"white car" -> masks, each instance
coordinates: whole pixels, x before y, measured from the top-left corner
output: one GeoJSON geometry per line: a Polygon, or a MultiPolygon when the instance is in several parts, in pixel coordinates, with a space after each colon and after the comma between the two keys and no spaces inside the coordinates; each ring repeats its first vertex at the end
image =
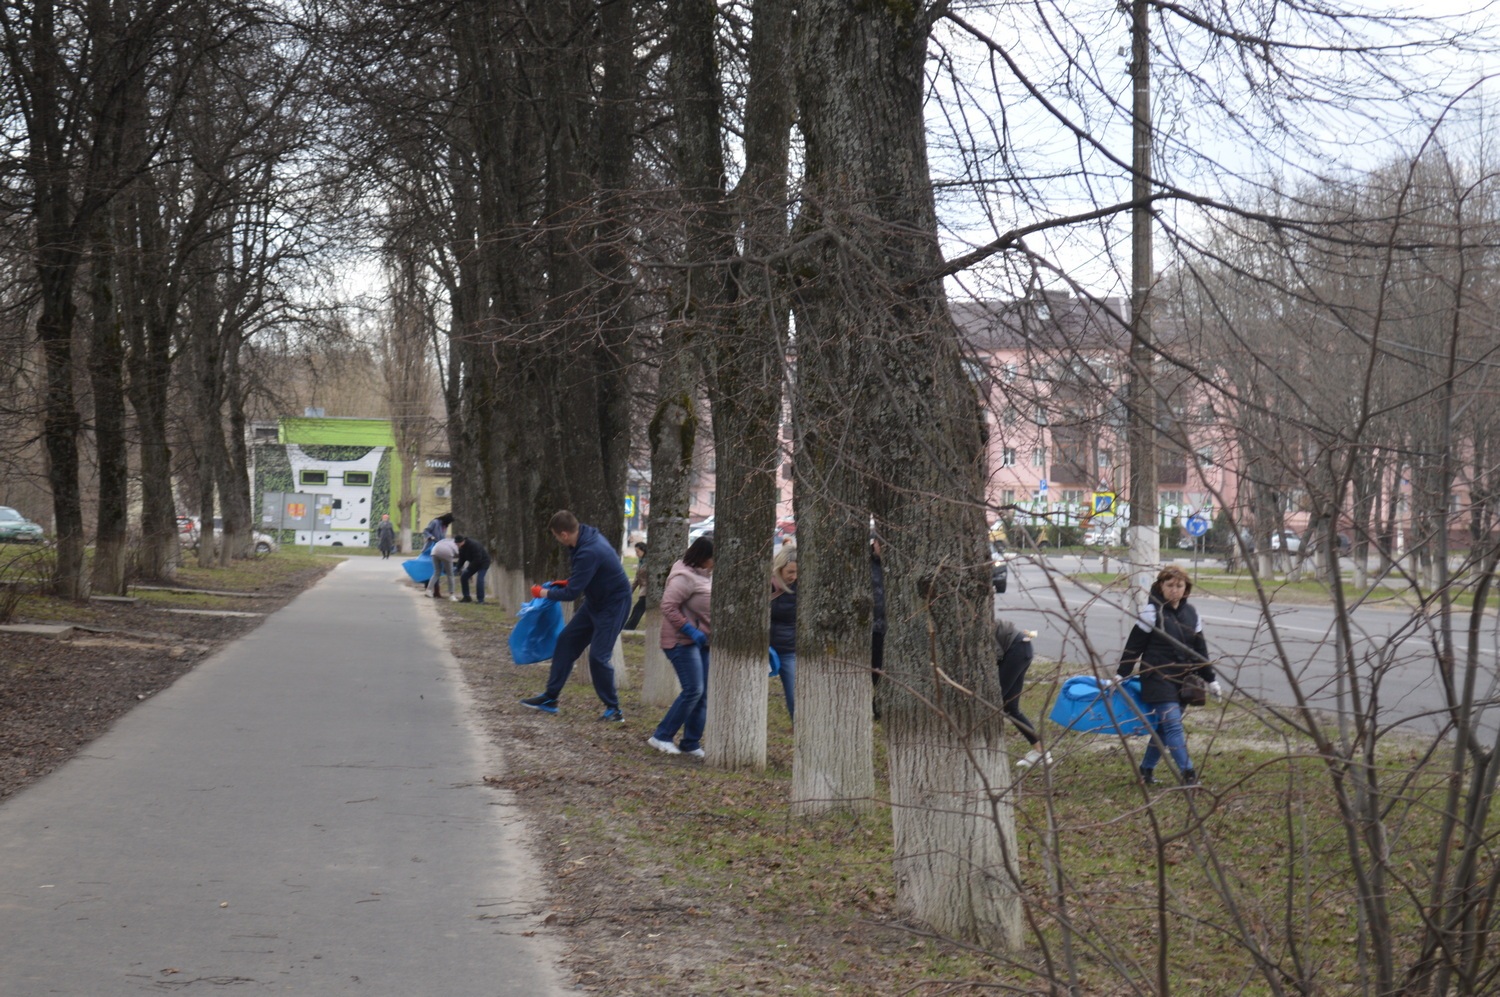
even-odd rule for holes
{"type": "Polygon", "coordinates": [[[1272,533],[1270,539],[1270,546],[1273,551],[1279,551],[1284,550],[1292,554],[1298,554],[1302,548],[1302,539],[1294,532],[1290,530],[1277,530],[1272,533]]]}
{"type": "MultiPolygon", "coordinates": [[[[196,549],[199,542],[201,526],[198,518],[179,517],[179,529],[184,546],[196,549]],[[185,525],[184,519],[189,525],[185,525]]],[[[254,553],[259,557],[279,549],[279,542],[272,536],[260,531],[252,531],[252,544],[254,553]]],[[[213,521],[216,549],[223,530],[223,523],[221,517],[215,517],[213,521]]]]}
{"type": "Polygon", "coordinates": [[[712,515],[697,523],[690,524],[689,531],[689,542],[695,541],[705,535],[711,535],[714,531],[714,517],[712,515]]]}

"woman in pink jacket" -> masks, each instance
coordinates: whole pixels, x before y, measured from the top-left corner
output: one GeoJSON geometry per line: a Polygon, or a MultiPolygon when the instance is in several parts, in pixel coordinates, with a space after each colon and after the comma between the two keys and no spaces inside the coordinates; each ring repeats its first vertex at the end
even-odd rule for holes
{"type": "Polygon", "coordinates": [[[706,691],[709,663],[711,575],[714,561],[713,540],[702,536],[690,545],[683,558],[672,566],[663,590],[660,605],[662,617],[661,644],[679,679],[681,692],[648,740],[649,745],[667,754],[689,754],[702,759],[705,753],[701,745],[706,716],[706,691]],[[683,731],[680,745],[673,743],[679,729],[683,731]]]}

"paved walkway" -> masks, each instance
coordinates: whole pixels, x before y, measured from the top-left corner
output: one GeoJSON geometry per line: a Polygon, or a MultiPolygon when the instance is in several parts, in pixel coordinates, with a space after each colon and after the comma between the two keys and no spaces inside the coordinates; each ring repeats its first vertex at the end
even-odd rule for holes
{"type": "Polygon", "coordinates": [[[481,783],[500,766],[473,721],[457,665],[441,648],[435,617],[393,560],[353,558],[241,640],[134,710],[75,760],[0,806],[0,995],[110,997],[141,992],[340,994],[458,997],[561,994],[555,943],[537,929],[540,892],[505,795],[481,783]]]}

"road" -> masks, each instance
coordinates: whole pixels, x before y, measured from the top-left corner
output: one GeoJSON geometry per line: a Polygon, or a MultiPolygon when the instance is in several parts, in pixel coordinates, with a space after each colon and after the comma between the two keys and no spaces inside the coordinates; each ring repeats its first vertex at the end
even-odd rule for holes
{"type": "Polygon", "coordinates": [[[442,648],[432,610],[402,578],[398,561],[354,557],[241,640],[134,710],[72,762],[0,805],[0,991],[8,997],[110,995],[227,989],[302,995],[560,995],[555,944],[537,924],[541,889],[504,795],[482,783],[500,765],[476,725],[456,663],[442,648]]]}
{"type": "MultiPolygon", "coordinates": [[[[1199,613],[1219,673],[1239,694],[1282,706],[1294,702],[1293,677],[1312,706],[1336,710],[1335,615],[1331,607],[1273,605],[1269,624],[1257,604],[1197,594],[1190,597],[1199,613]]],[[[1112,675],[1134,613],[1119,592],[1100,594],[1069,580],[1069,574],[1099,570],[1097,558],[1058,555],[1050,558],[1017,558],[1011,565],[1008,592],[995,598],[998,612],[1037,632],[1037,656],[1060,661],[1084,674],[1093,665],[1112,675]]],[[[1376,675],[1382,718],[1435,731],[1445,700],[1436,665],[1433,632],[1413,610],[1368,606],[1352,611],[1353,650],[1367,689],[1376,675]]],[[[1480,699],[1500,699],[1496,663],[1500,640],[1493,614],[1479,640],[1480,699]]],[[[1500,721],[1500,711],[1490,708],[1483,723],[1491,732],[1500,721]]],[[[1190,560],[1181,564],[1191,572],[1190,560]]]]}

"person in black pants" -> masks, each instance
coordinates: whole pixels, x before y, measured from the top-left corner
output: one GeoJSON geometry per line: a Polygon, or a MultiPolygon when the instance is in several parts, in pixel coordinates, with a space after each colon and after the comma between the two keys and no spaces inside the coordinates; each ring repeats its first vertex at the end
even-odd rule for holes
{"type": "Polygon", "coordinates": [[[1031,746],[1031,750],[1015,763],[1018,769],[1026,769],[1040,761],[1051,762],[1051,755],[1038,747],[1039,739],[1034,725],[1021,709],[1020,704],[1025,678],[1033,659],[1033,648],[1029,634],[1019,630],[1010,621],[1002,619],[997,624],[995,632],[997,665],[1005,713],[1031,746]]]}
{"type": "Polygon", "coordinates": [[[455,537],[458,548],[457,567],[461,569],[460,580],[462,595],[460,602],[476,602],[482,605],[485,601],[485,576],[491,564],[490,556],[482,545],[472,538],[455,537]],[[470,577],[475,579],[475,599],[470,599],[470,577]]]}
{"type": "Polygon", "coordinates": [[[626,622],[624,629],[628,631],[632,631],[637,629],[646,608],[646,587],[648,583],[646,559],[647,545],[638,541],[634,546],[638,562],[632,585],[632,591],[640,593],[626,622]]]}

